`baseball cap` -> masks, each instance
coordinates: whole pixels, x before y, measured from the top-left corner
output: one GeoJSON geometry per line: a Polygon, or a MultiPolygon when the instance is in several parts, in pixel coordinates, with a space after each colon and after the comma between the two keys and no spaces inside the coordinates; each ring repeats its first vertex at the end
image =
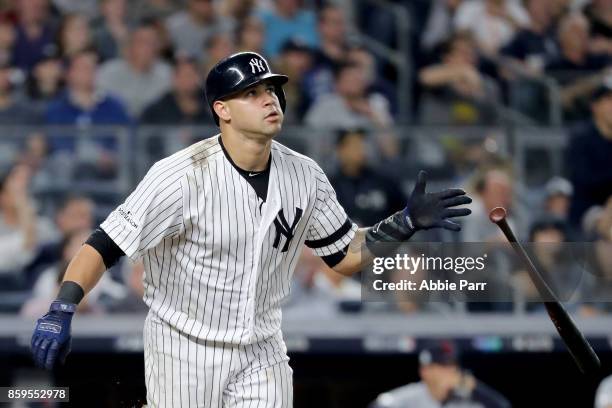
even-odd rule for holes
{"type": "Polygon", "coordinates": [[[547,197],[558,195],[572,196],[573,192],[573,187],[570,181],[562,177],[556,176],[548,181],[545,186],[545,192],[547,197]]]}
{"type": "Polygon", "coordinates": [[[443,365],[457,365],[459,361],[458,353],[455,344],[449,340],[440,340],[438,341],[433,341],[426,344],[423,348],[418,357],[420,365],[438,364],[443,365]]]}

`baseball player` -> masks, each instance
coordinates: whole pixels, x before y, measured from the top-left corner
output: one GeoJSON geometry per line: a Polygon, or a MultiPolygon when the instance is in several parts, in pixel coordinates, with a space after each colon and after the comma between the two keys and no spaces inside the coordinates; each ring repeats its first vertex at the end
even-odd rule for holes
{"type": "Polygon", "coordinates": [[[461,228],[448,218],[469,215],[469,209],[453,207],[471,202],[462,190],[454,189],[432,194],[425,192],[425,173],[421,173],[406,208],[371,227],[359,230],[336,200],[335,192],[320,167],[312,160],[272,140],[281,129],[286,102],[282,86],[289,78],[271,72],[266,60],[255,52],[234,53],[214,66],[205,82],[206,97],[221,133],[156,162],[133,192],[93,233],[70,264],[58,294],[48,313],[37,321],[31,344],[36,363],[48,369],[64,360],[70,348],[70,323],[80,300],[91,290],[105,270],[125,254],[133,259],[142,258],[145,266],[144,299],[150,310],[144,322],[145,377],[149,407],[292,407],[292,372],[281,333],[281,301],[289,295],[291,277],[304,243],[336,271],[347,276],[358,271],[370,255],[367,248],[377,243],[405,241],[417,230],[440,227],[455,231],[461,228]]]}

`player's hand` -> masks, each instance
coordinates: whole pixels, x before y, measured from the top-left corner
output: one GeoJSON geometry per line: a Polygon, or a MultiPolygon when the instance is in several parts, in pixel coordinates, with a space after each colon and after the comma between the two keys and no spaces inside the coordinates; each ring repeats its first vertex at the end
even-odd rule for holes
{"type": "Polygon", "coordinates": [[[438,227],[453,231],[459,231],[462,227],[448,218],[466,216],[471,214],[471,210],[466,208],[453,208],[457,206],[471,203],[472,199],[466,195],[465,191],[461,189],[451,189],[445,190],[435,193],[426,193],[426,171],[420,171],[418,175],[416,185],[408,200],[407,206],[404,210],[408,223],[412,223],[414,229],[428,229],[438,227]]]}
{"type": "Polygon", "coordinates": [[[56,300],[51,305],[48,313],[38,320],[31,341],[31,349],[35,363],[39,367],[51,370],[59,360],[63,365],[71,347],[71,321],[77,306],[72,303],[61,302],[56,300]]]}

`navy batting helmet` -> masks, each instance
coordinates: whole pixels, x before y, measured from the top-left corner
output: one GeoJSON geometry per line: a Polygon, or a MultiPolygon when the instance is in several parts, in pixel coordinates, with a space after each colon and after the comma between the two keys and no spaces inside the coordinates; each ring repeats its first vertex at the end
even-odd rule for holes
{"type": "Polygon", "coordinates": [[[287,76],[272,73],[266,60],[259,54],[252,52],[241,52],[229,56],[217,63],[208,74],[205,85],[205,90],[206,98],[213,115],[216,124],[219,125],[219,119],[213,108],[214,102],[232,95],[254,85],[266,80],[270,80],[275,85],[275,91],[280,103],[281,109],[285,112],[286,101],[284,92],[281,86],[289,80],[287,76]]]}

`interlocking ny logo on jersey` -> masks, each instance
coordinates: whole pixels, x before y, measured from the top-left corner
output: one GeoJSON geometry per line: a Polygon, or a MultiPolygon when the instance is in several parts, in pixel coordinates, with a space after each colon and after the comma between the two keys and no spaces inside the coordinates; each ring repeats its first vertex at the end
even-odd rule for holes
{"type": "Polygon", "coordinates": [[[300,207],[296,207],[296,213],[295,217],[291,226],[289,226],[282,209],[278,212],[277,216],[274,220],[274,224],[276,229],[276,233],[273,245],[274,248],[278,248],[282,234],[287,239],[281,251],[282,252],[287,252],[289,244],[294,235],[294,231],[298,223],[302,216],[303,211],[300,207]]]}
{"type": "Polygon", "coordinates": [[[253,74],[263,72],[267,71],[266,70],[263,60],[256,58],[252,58],[249,63],[250,66],[253,74]]]}

